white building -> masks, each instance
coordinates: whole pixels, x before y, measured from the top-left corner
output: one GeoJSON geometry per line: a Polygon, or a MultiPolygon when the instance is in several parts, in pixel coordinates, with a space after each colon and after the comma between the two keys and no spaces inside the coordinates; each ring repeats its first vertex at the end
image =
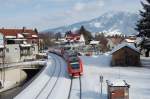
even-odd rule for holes
{"type": "Polygon", "coordinates": [[[0,33],[2,34],[4,39],[3,40],[4,44],[5,52],[5,62],[8,63],[21,62],[19,61],[31,60],[36,58],[36,54],[38,54],[38,36],[36,32],[36,31],[23,28],[24,29],[0,29],[0,33]]]}
{"type": "Polygon", "coordinates": [[[72,33],[68,33],[70,34],[66,34],[65,37],[65,41],[72,44],[75,44],[75,46],[81,46],[85,45],[85,39],[83,35],[84,34],[72,33]]]}

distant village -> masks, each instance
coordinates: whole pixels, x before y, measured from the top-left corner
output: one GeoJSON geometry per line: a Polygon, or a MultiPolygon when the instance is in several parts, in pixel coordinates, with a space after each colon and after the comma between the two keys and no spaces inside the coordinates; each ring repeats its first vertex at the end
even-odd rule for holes
{"type": "MultiPolygon", "coordinates": [[[[101,32],[99,33],[95,33],[94,37],[91,32],[87,30],[86,29],[84,26],[80,26],[82,27],[79,30],[75,31],[68,31],[63,35],[60,33],[54,33],[56,34],[52,37],[53,36],[48,34],[50,33],[44,33],[45,37],[48,38],[46,37],[52,38],[48,41],[47,39],[43,39],[45,43],[43,44],[51,44],[50,46],[54,47],[55,46],[63,47],[68,48],[66,47],[71,47],[71,49],[76,51],[79,52],[80,55],[86,55],[91,56],[89,55],[99,54],[108,53],[113,55],[112,61],[112,65],[115,65],[138,66],[140,65],[140,56],[144,56],[149,57],[150,42],[149,38],[144,40],[136,35],[125,35],[121,34],[107,35],[109,34],[105,35],[106,33],[101,32]],[[120,55],[123,56],[125,57],[120,57],[120,55]],[[143,47],[139,46],[142,45],[143,47]],[[48,42],[50,43],[47,43],[48,42]]],[[[47,45],[46,45],[44,46],[49,46],[47,45]]],[[[53,34],[52,32],[51,34],[53,34]]]]}
{"type": "Polygon", "coordinates": [[[28,29],[24,27],[21,29],[9,29],[1,28],[0,31],[0,49],[1,63],[9,64],[19,62],[34,60],[37,58],[38,54],[49,48],[69,48],[72,50],[76,51],[80,55],[84,55],[89,56],[99,54],[108,53],[113,55],[112,61],[111,65],[127,65],[125,66],[132,65],[136,65],[134,66],[140,65],[140,56],[144,56],[149,57],[150,45],[150,40],[148,39],[144,39],[144,40],[136,35],[125,35],[121,34],[107,35],[110,33],[105,33],[101,32],[94,35],[83,26],[78,30],[74,31],[68,31],[67,30],[65,34],[59,33],[53,33],[49,32],[43,33],[39,33],[37,29],[28,29]],[[120,55],[125,57],[121,58],[120,55]],[[134,61],[132,60],[134,57],[134,61]]]}

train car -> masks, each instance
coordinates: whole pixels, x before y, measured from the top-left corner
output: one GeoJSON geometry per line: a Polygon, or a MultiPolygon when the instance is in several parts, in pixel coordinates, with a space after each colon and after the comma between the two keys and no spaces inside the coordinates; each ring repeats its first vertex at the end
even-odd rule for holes
{"type": "Polygon", "coordinates": [[[70,76],[74,77],[78,77],[82,75],[83,75],[83,66],[82,62],[80,58],[76,56],[71,56],[73,57],[69,57],[68,62],[68,72],[70,76]]]}
{"type": "Polygon", "coordinates": [[[70,60],[69,59],[69,57],[73,57],[73,56],[77,57],[77,54],[73,51],[64,51],[63,56],[66,61],[70,60]]]}
{"type": "Polygon", "coordinates": [[[57,48],[49,48],[48,51],[49,53],[53,53],[58,55],[61,56],[62,56],[62,54],[61,49],[57,48]]]}

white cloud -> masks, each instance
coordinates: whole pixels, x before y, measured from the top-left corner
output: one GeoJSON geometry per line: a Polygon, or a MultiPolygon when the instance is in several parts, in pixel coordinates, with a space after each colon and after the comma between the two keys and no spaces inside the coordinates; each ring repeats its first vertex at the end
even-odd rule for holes
{"type": "Polygon", "coordinates": [[[84,9],[85,5],[85,3],[83,3],[79,2],[75,4],[74,9],[76,11],[80,11],[84,9]]]}
{"type": "Polygon", "coordinates": [[[81,21],[88,20],[98,16],[102,13],[104,12],[102,11],[104,4],[104,0],[92,0],[94,1],[80,2],[75,3],[73,7],[67,11],[66,10],[66,14],[71,21],[72,19],[72,23],[77,23],[75,22],[81,21]]]}
{"type": "MultiPolygon", "coordinates": [[[[126,0],[128,1],[120,0],[0,0],[2,3],[0,4],[1,10],[0,10],[2,14],[1,13],[0,20],[0,25],[5,27],[13,27],[17,26],[22,27],[23,24],[23,26],[32,27],[36,27],[41,30],[43,30],[49,28],[60,27],[58,26],[66,25],[78,22],[80,21],[89,20],[96,17],[100,16],[101,14],[110,10],[116,10],[120,9],[127,10],[133,10],[133,8],[138,11],[140,4],[141,3],[137,0],[126,0]],[[124,2],[128,2],[124,4],[123,5],[124,2]],[[11,12],[8,11],[10,10],[11,12]]],[[[101,26],[98,24],[94,24],[98,27],[101,26]]]]}
{"type": "Polygon", "coordinates": [[[101,7],[104,6],[104,1],[103,0],[99,0],[97,3],[97,5],[101,7]]]}
{"type": "Polygon", "coordinates": [[[89,11],[93,10],[93,12],[95,8],[95,10],[101,8],[103,5],[104,7],[104,1],[102,0],[94,0],[89,2],[83,2],[85,3],[81,2],[77,2],[74,6],[72,10],[79,12],[82,11],[87,11],[85,12],[89,11]]]}
{"type": "MultiPolygon", "coordinates": [[[[25,4],[27,4],[31,3],[31,0],[0,0],[1,4],[0,2],[0,7],[7,8],[5,9],[10,8],[10,9],[13,8],[17,8],[15,7],[25,4]]],[[[35,0],[33,0],[33,1],[34,1],[35,0]]]]}

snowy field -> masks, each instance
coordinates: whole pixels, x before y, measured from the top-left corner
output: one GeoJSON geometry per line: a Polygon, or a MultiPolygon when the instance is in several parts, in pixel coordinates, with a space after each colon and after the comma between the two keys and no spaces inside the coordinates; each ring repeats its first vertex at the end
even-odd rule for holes
{"type": "Polygon", "coordinates": [[[102,55],[100,56],[90,56],[92,57],[83,56],[81,57],[83,61],[84,65],[84,74],[82,78],[82,99],[101,99],[100,97],[104,97],[102,99],[107,99],[107,90],[106,80],[110,80],[112,81],[117,79],[121,79],[126,80],[126,81],[130,86],[129,93],[130,99],[150,99],[150,85],[149,87],[150,81],[150,69],[145,68],[129,67],[111,67],[110,64],[111,56],[107,55],[102,55]],[[100,83],[100,75],[103,75],[104,79],[103,86],[103,93],[101,96],[100,88],[101,90],[100,83]]]}

